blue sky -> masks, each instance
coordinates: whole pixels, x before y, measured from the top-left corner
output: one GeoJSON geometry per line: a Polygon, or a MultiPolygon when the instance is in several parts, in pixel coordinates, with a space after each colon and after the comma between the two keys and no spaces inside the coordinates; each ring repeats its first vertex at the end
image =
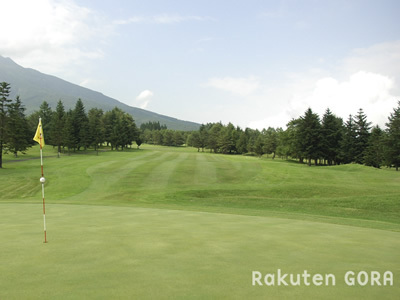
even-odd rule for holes
{"type": "Polygon", "coordinates": [[[283,126],[292,118],[300,117],[309,106],[321,116],[327,107],[343,119],[363,108],[370,121],[383,127],[387,117],[400,99],[400,20],[400,1],[339,1],[251,1],[120,1],[70,0],[66,1],[46,0],[1,0],[2,8],[9,12],[0,22],[1,28],[11,28],[0,33],[0,55],[10,57],[18,63],[101,92],[128,104],[178,118],[203,123],[220,121],[244,127],[260,128],[283,126]]]}

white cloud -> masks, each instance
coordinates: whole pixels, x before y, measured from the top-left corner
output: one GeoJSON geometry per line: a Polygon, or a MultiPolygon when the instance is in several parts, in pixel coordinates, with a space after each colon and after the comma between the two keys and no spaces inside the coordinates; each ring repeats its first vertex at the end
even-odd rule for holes
{"type": "Polygon", "coordinates": [[[325,111],[328,108],[339,117],[342,117],[345,122],[350,114],[355,115],[361,107],[366,114],[369,122],[384,128],[387,118],[397,104],[397,98],[393,94],[394,79],[380,74],[364,71],[360,71],[349,76],[346,80],[342,80],[332,77],[324,77],[317,79],[304,79],[296,81],[285,87],[280,87],[281,91],[276,91],[276,93],[287,96],[280,101],[276,105],[280,106],[280,113],[268,114],[269,109],[265,109],[267,115],[265,118],[249,122],[249,127],[260,129],[270,127],[284,127],[291,119],[301,117],[307,108],[309,107],[322,118],[325,111]],[[289,94],[287,90],[283,89],[291,90],[289,94]]]}
{"type": "Polygon", "coordinates": [[[8,56],[25,66],[39,69],[44,72],[55,73],[61,69],[72,64],[79,64],[88,59],[99,59],[105,55],[100,48],[85,47],[85,42],[94,39],[101,40],[102,36],[106,35],[108,30],[99,17],[90,9],[80,6],[69,0],[38,0],[34,1],[28,0],[8,1],[2,4],[2,16],[0,20],[0,27],[7,30],[0,30],[0,55],[8,56]]]}
{"type": "Polygon", "coordinates": [[[261,130],[265,128],[266,129],[269,127],[277,128],[279,127],[286,128],[285,126],[291,119],[290,114],[286,111],[281,111],[280,113],[273,115],[271,115],[260,120],[252,121],[247,125],[247,127],[261,130]]]}
{"type": "Polygon", "coordinates": [[[375,73],[362,71],[353,74],[346,80],[341,81],[332,77],[327,77],[316,80],[310,90],[305,93],[295,91],[294,95],[290,102],[292,110],[296,111],[301,114],[309,107],[310,107],[321,116],[328,107],[337,115],[345,119],[351,114],[355,115],[361,107],[365,111],[369,120],[383,127],[389,113],[396,103],[395,97],[391,93],[394,83],[393,79],[383,75],[375,73]]]}
{"type": "Polygon", "coordinates": [[[212,19],[208,17],[196,16],[182,16],[178,14],[159,14],[161,15],[149,16],[134,16],[128,19],[117,20],[113,22],[115,23],[113,24],[120,25],[125,25],[135,23],[161,24],[171,24],[184,22],[191,21],[203,21],[212,19]]]}
{"type": "Polygon", "coordinates": [[[151,100],[154,95],[154,94],[152,91],[148,90],[143,90],[136,98],[136,100],[140,108],[145,109],[146,109],[151,100]]]}
{"type": "Polygon", "coordinates": [[[342,68],[345,72],[354,73],[363,70],[380,74],[384,74],[386,76],[400,78],[400,41],[393,41],[372,45],[371,47],[354,49],[342,62],[342,68]]]}
{"type": "Polygon", "coordinates": [[[326,109],[330,108],[332,112],[346,120],[350,114],[355,115],[361,107],[366,114],[369,121],[384,128],[389,115],[397,105],[397,101],[400,97],[400,88],[399,84],[400,76],[400,41],[395,41],[370,46],[366,48],[353,50],[347,57],[343,58],[335,68],[322,70],[311,69],[305,72],[288,74],[285,82],[270,89],[264,95],[264,103],[256,108],[252,112],[265,111],[265,116],[261,118],[256,118],[248,122],[248,126],[261,129],[270,126],[280,126],[284,127],[290,119],[301,117],[309,106],[322,117],[326,109]],[[274,112],[271,112],[271,107],[274,107],[274,112]],[[280,99],[274,103],[273,99],[280,99]]]}
{"type": "Polygon", "coordinates": [[[215,88],[235,94],[241,96],[246,96],[250,95],[255,92],[260,88],[260,83],[258,78],[251,76],[252,77],[244,78],[225,77],[223,78],[213,78],[209,79],[205,86],[207,86],[215,88]]]}

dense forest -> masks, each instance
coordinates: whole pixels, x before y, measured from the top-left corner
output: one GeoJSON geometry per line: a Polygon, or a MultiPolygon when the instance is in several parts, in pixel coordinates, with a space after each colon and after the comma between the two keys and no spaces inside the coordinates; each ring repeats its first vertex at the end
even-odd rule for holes
{"type": "Polygon", "coordinates": [[[309,108],[302,116],[289,122],[286,129],[269,127],[260,131],[248,128],[242,129],[232,124],[210,123],[201,126],[198,131],[189,132],[171,130],[157,122],[143,123],[138,129],[132,116],[118,108],[105,112],[101,109],[93,108],[86,112],[82,100],[78,99],[74,109],[65,110],[63,102],[59,100],[56,109],[52,110],[47,102],[43,102],[39,110],[26,117],[20,97],[13,100],[9,99],[10,87],[9,83],[1,82],[0,87],[0,168],[2,164],[2,153],[12,152],[16,157],[19,151],[23,153],[34,143],[32,139],[40,116],[42,120],[45,139],[45,143],[58,148],[58,152],[65,151],[77,151],[90,148],[97,150],[105,144],[113,150],[122,150],[135,142],[138,147],[143,143],[170,146],[180,146],[185,145],[194,147],[201,151],[207,149],[212,152],[225,154],[270,155],[274,160],[276,156],[287,159],[297,159],[308,164],[325,165],[356,163],[380,168],[382,166],[394,167],[398,170],[400,163],[400,102],[388,118],[385,131],[377,126],[372,127],[365,114],[361,108],[354,116],[350,115],[345,122],[328,109],[321,118],[309,108]]]}

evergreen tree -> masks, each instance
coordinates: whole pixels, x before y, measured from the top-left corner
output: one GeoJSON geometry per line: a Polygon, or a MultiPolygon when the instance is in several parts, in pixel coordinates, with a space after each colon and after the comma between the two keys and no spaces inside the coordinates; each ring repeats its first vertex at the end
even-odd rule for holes
{"type": "Polygon", "coordinates": [[[299,125],[299,129],[297,133],[300,144],[300,151],[308,161],[308,165],[311,166],[311,160],[314,159],[316,165],[318,159],[321,155],[321,126],[320,121],[318,115],[312,112],[310,107],[305,113],[304,117],[301,117],[301,121],[299,125]]]}
{"type": "Polygon", "coordinates": [[[274,128],[270,127],[265,131],[265,143],[264,147],[265,149],[265,153],[269,154],[273,154],[272,159],[274,159],[276,154],[276,150],[278,146],[278,134],[276,130],[274,128]]]}
{"type": "Polygon", "coordinates": [[[121,113],[119,116],[119,121],[121,125],[120,140],[120,145],[123,149],[128,146],[132,145],[132,142],[136,139],[137,131],[136,125],[134,121],[132,116],[129,114],[121,111],[121,113]]]}
{"type": "Polygon", "coordinates": [[[287,129],[281,136],[279,150],[280,154],[286,157],[298,158],[302,164],[304,160],[304,154],[302,151],[302,146],[301,142],[302,142],[300,133],[300,126],[302,122],[301,118],[296,119],[292,119],[287,125],[287,129]]]}
{"type": "Polygon", "coordinates": [[[9,84],[5,82],[1,82],[0,85],[0,168],[2,168],[2,160],[3,148],[6,142],[7,138],[7,125],[8,111],[10,104],[13,100],[8,99],[10,92],[10,84],[9,84]]]}
{"type": "Polygon", "coordinates": [[[325,113],[322,120],[321,139],[321,146],[322,156],[328,163],[328,165],[332,165],[334,163],[338,163],[338,157],[340,153],[340,144],[342,137],[343,121],[332,113],[328,107],[325,113]]]}
{"type": "Polygon", "coordinates": [[[182,146],[184,144],[184,140],[182,132],[178,131],[175,131],[173,137],[175,146],[182,146]]]}
{"type": "MultiPolygon", "coordinates": [[[[48,103],[49,102],[43,101],[40,107],[39,112],[39,117],[40,117],[42,121],[43,131],[45,138],[45,140],[46,144],[53,145],[52,137],[50,133],[51,132],[53,113],[51,108],[48,103]]],[[[38,122],[36,119],[36,123],[38,122]]]]}
{"type": "Polygon", "coordinates": [[[161,130],[161,131],[163,138],[163,145],[168,146],[173,146],[174,144],[174,132],[172,130],[168,130],[168,129],[166,130],[161,130]]]}
{"type": "Polygon", "coordinates": [[[355,153],[355,149],[356,133],[354,120],[351,114],[349,117],[344,126],[341,143],[340,144],[340,161],[346,164],[354,161],[355,153]]]}
{"type": "Polygon", "coordinates": [[[248,139],[246,134],[243,130],[239,135],[239,138],[236,143],[236,147],[237,151],[239,154],[243,154],[248,152],[247,148],[248,144],[248,139]]]}
{"type": "Polygon", "coordinates": [[[227,126],[222,126],[218,136],[218,141],[217,143],[219,148],[221,152],[225,154],[234,152],[236,151],[236,147],[234,138],[235,128],[230,122],[227,126]]]}
{"type": "Polygon", "coordinates": [[[276,154],[282,158],[284,158],[288,159],[290,153],[289,149],[290,150],[289,146],[290,142],[289,135],[289,131],[287,130],[280,130],[276,133],[278,133],[278,138],[279,142],[276,150],[276,154]]]}
{"type": "Polygon", "coordinates": [[[198,152],[200,152],[200,149],[202,145],[201,143],[200,136],[200,132],[198,131],[194,131],[189,135],[187,143],[189,146],[194,147],[198,149],[198,152]]]}
{"type": "Polygon", "coordinates": [[[255,143],[254,148],[256,154],[261,157],[264,153],[265,155],[264,145],[265,147],[265,139],[264,135],[260,133],[257,138],[255,143]]]}
{"type": "Polygon", "coordinates": [[[111,148],[113,149],[115,142],[114,143],[115,140],[113,128],[116,121],[116,116],[114,111],[112,110],[113,111],[108,111],[104,113],[103,119],[104,133],[105,142],[107,143],[107,146],[111,144],[111,148]]]}
{"type": "Polygon", "coordinates": [[[400,100],[398,103],[398,107],[394,109],[394,112],[390,114],[388,118],[389,122],[386,123],[387,131],[386,129],[387,134],[387,138],[385,143],[386,145],[386,149],[385,154],[388,165],[396,167],[396,171],[398,171],[400,164],[400,100]]]}
{"type": "Polygon", "coordinates": [[[67,147],[69,152],[72,148],[75,151],[78,142],[77,137],[75,132],[74,119],[74,112],[70,109],[65,115],[65,126],[63,130],[63,146],[67,147]]]}
{"type": "Polygon", "coordinates": [[[121,113],[117,115],[117,151],[120,146],[122,151],[125,147],[125,146],[129,144],[129,140],[130,132],[128,128],[129,124],[127,119],[126,119],[124,114],[121,110],[121,113]]]}
{"type": "Polygon", "coordinates": [[[58,150],[58,157],[59,157],[64,140],[64,136],[65,116],[65,111],[63,103],[60,99],[57,104],[57,106],[52,118],[51,124],[50,135],[53,146],[57,146],[58,150]]]}
{"type": "MultiPolygon", "coordinates": [[[[137,138],[138,134],[138,130],[132,116],[130,114],[123,112],[120,108],[115,107],[112,111],[105,112],[103,119],[104,125],[104,138],[107,144],[111,144],[112,151],[115,148],[117,151],[120,146],[123,149],[131,144],[137,138]]],[[[145,129],[145,138],[151,139],[147,134],[148,133],[153,134],[149,129],[145,129]]],[[[158,130],[152,132],[159,132],[158,130]]]]}
{"type": "Polygon", "coordinates": [[[143,132],[140,130],[139,130],[136,136],[136,139],[135,140],[138,150],[139,148],[143,142],[144,140],[143,136],[143,132]]]}
{"type": "Polygon", "coordinates": [[[199,130],[200,136],[200,138],[199,147],[202,148],[202,152],[204,152],[204,148],[206,147],[206,143],[208,138],[208,134],[207,127],[205,125],[201,125],[199,130]]]}
{"type": "Polygon", "coordinates": [[[146,143],[150,144],[154,144],[152,131],[148,129],[145,129],[142,133],[143,142],[146,143]]]}
{"type": "Polygon", "coordinates": [[[119,131],[121,130],[120,126],[119,117],[121,110],[115,107],[114,109],[105,113],[104,118],[105,137],[107,144],[111,144],[111,150],[114,150],[114,148],[118,150],[119,138],[119,131]]]}
{"type": "Polygon", "coordinates": [[[214,123],[216,124],[211,124],[211,128],[209,129],[207,142],[207,146],[206,147],[211,150],[209,151],[214,151],[214,153],[218,153],[219,151],[219,136],[222,129],[222,124],[220,123],[214,123]]]}
{"type": "Polygon", "coordinates": [[[371,124],[370,122],[367,122],[367,118],[365,114],[361,108],[355,118],[355,132],[356,134],[354,148],[355,151],[354,156],[354,162],[361,164],[365,163],[364,162],[364,152],[367,146],[368,146],[368,142],[370,134],[371,124]]]}
{"type": "Polygon", "coordinates": [[[77,142],[76,145],[79,152],[80,147],[84,147],[85,151],[90,144],[89,133],[88,118],[85,111],[85,108],[81,99],[79,98],[76,103],[75,107],[73,111],[73,124],[74,132],[76,139],[77,142]]]}
{"type": "Polygon", "coordinates": [[[369,138],[368,145],[364,152],[364,161],[365,165],[370,166],[372,166],[376,168],[380,168],[384,158],[384,131],[379,128],[379,126],[375,126],[372,130],[369,138]]]}
{"type": "Polygon", "coordinates": [[[259,130],[255,130],[248,128],[246,128],[245,131],[246,138],[248,142],[247,145],[247,150],[248,152],[252,152],[256,153],[255,148],[256,141],[260,133],[259,130]]]}
{"type": "Polygon", "coordinates": [[[152,139],[154,144],[158,145],[162,145],[164,144],[164,140],[163,133],[162,134],[161,130],[156,130],[152,132],[152,139]]]}
{"type": "Polygon", "coordinates": [[[154,122],[150,121],[149,122],[141,124],[140,127],[141,130],[143,131],[147,129],[149,129],[151,131],[156,130],[160,130],[167,129],[167,126],[165,125],[160,125],[160,122],[158,121],[156,122],[155,120],[154,122]]]}
{"type": "Polygon", "coordinates": [[[89,139],[90,145],[92,145],[97,153],[98,155],[98,148],[104,141],[104,130],[102,122],[103,118],[103,110],[96,108],[91,108],[88,113],[89,135],[89,139]]]}
{"type": "Polygon", "coordinates": [[[9,116],[7,120],[8,136],[7,145],[7,149],[13,153],[16,158],[19,151],[20,152],[24,153],[31,144],[32,137],[32,133],[29,128],[27,120],[25,114],[25,110],[18,95],[15,101],[9,105],[9,116]]]}

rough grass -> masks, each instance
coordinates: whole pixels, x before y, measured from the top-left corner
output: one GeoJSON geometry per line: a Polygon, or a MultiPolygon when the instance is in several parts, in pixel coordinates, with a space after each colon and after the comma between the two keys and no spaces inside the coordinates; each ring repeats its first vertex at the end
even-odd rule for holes
{"type": "MultiPolygon", "coordinates": [[[[310,167],[286,161],[201,153],[189,148],[168,148],[145,146],[143,150],[132,150],[124,152],[104,152],[97,156],[92,152],[56,158],[51,147],[45,148],[45,161],[48,243],[43,245],[40,175],[40,160],[34,159],[17,162],[10,156],[6,156],[0,183],[0,299],[133,299],[249,299],[397,299],[400,294],[399,282],[400,268],[398,251],[400,244],[400,174],[391,170],[379,170],[356,165],[329,167],[310,167]],[[287,273],[333,273],[336,277],[336,286],[259,287],[251,285],[251,272],[274,273],[278,268],[287,273]],[[345,286],[344,274],[348,271],[393,271],[395,286],[345,286]]],[[[37,148],[32,148],[27,157],[34,158],[37,148]]]]}

